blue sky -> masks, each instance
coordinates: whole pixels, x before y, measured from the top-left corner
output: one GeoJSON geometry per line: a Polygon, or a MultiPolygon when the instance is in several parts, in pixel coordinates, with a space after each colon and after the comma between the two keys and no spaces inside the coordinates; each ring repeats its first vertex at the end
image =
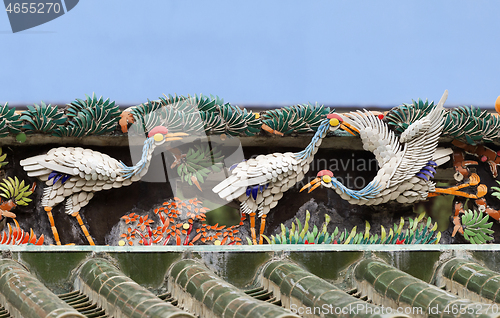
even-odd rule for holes
{"type": "Polygon", "coordinates": [[[157,98],[163,94],[215,94],[232,103],[275,105],[315,102],[331,105],[369,105],[394,106],[420,97],[438,101],[445,88],[449,90],[448,105],[470,104],[491,107],[500,93],[500,1],[254,1],[81,0],[75,8],[61,17],[32,29],[12,34],[6,12],[0,14],[0,103],[29,104],[43,101],[63,104],[93,92],[123,104],[134,104],[157,98]]]}

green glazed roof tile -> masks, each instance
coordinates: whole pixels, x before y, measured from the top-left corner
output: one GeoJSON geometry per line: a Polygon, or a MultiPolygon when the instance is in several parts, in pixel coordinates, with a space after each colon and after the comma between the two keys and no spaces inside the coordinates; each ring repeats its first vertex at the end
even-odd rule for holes
{"type": "Polygon", "coordinates": [[[197,264],[197,262],[193,260],[189,259],[185,259],[174,263],[169,270],[169,276],[173,277],[175,282],[179,274],[179,273],[185,270],[189,267],[193,265],[197,264]]]}
{"type": "Polygon", "coordinates": [[[9,308],[11,312],[26,318],[49,317],[54,317],[54,315],[60,316],[85,317],[70,306],[60,299],[32,275],[27,271],[25,267],[15,261],[7,259],[1,259],[0,262],[0,292],[5,298],[6,304],[1,304],[9,308]]]}
{"type": "Polygon", "coordinates": [[[191,261],[181,260],[172,265],[168,274],[169,282],[173,282],[175,286],[169,285],[168,287],[174,297],[193,297],[189,300],[182,301],[184,306],[193,306],[192,310],[199,310],[200,306],[212,312],[214,317],[236,317],[240,318],[247,317],[298,317],[285,310],[275,305],[259,300],[253,298],[231,284],[228,283],[210,271],[207,267],[200,263],[191,261]]]}
{"type": "Polygon", "coordinates": [[[500,276],[493,276],[488,279],[482,286],[481,291],[481,296],[490,299],[495,299],[496,295],[498,291],[498,287],[500,284],[500,276]]]}
{"type": "Polygon", "coordinates": [[[396,280],[402,277],[407,276],[405,273],[398,271],[400,270],[395,270],[393,271],[387,271],[379,275],[375,282],[374,286],[377,291],[382,294],[385,295],[389,286],[396,280]]]}
{"type": "MultiPolygon", "coordinates": [[[[340,309],[347,306],[354,306],[361,305],[368,311],[364,313],[357,311],[351,315],[349,314],[345,317],[372,317],[374,312],[376,312],[375,308],[381,308],[354,297],[342,291],[335,286],[303,269],[298,265],[286,260],[272,261],[274,269],[271,274],[267,273],[269,280],[280,287],[279,291],[282,297],[287,297],[290,295],[301,302],[304,308],[318,308],[322,308],[330,306],[340,309]],[[369,312],[371,308],[373,311],[369,312]]],[[[408,317],[405,315],[393,315],[392,317],[408,317]]],[[[286,302],[286,305],[291,307],[292,302],[286,302]]],[[[332,314],[327,317],[337,317],[332,314]]],[[[262,276],[266,275],[264,269],[262,276]]]]}
{"type": "MultiPolygon", "coordinates": [[[[394,280],[395,286],[401,286],[401,282],[406,282],[407,286],[403,288],[399,295],[399,299],[394,299],[401,305],[403,303],[410,306],[422,308],[425,311],[431,308],[452,308],[452,306],[483,306],[485,305],[466,299],[462,299],[455,295],[442,290],[435,286],[427,283],[396,269],[389,265],[381,263],[380,261],[367,259],[362,261],[363,267],[356,267],[357,272],[361,268],[376,268],[379,270],[383,268],[388,272],[394,272],[398,271],[408,277],[408,279],[400,282],[394,280]],[[371,262],[378,265],[368,265],[367,262],[371,262]]],[[[363,290],[364,293],[379,293],[384,291],[384,288],[376,285],[371,287],[374,291],[369,291],[370,287],[365,287],[368,285],[358,284],[363,290]]],[[[374,276],[368,271],[364,273],[360,272],[356,273],[356,279],[366,277],[371,278],[374,276]]],[[[388,288],[388,292],[380,296],[388,296],[392,298],[399,294],[393,289],[388,288]]],[[[455,311],[450,314],[442,312],[441,317],[458,317],[455,311]]],[[[475,317],[477,316],[467,313],[460,314],[460,317],[475,317]]],[[[458,267],[463,263],[457,262],[451,268],[458,267]]],[[[496,314],[490,313],[488,317],[499,317],[496,314]]],[[[365,282],[369,282],[367,279],[365,282]]]]}
{"type": "MultiPolygon", "coordinates": [[[[205,297],[210,290],[211,289],[220,284],[217,280],[208,280],[204,282],[203,282],[198,290],[196,290],[194,295],[195,299],[196,299],[201,302],[204,302],[205,297]]],[[[191,288],[190,291],[187,292],[190,292],[193,296],[191,288]]]]}
{"type": "MultiPolygon", "coordinates": [[[[162,315],[157,317],[193,317],[192,315],[179,309],[168,303],[163,301],[143,287],[142,287],[126,276],[105,259],[94,258],[87,261],[80,269],[77,276],[96,293],[105,300],[107,309],[116,316],[120,313],[131,312],[131,317],[138,318],[162,311],[162,315]],[[150,299],[145,299],[148,294],[150,299]],[[88,279],[85,282],[84,278],[88,279]]],[[[82,292],[85,292],[85,288],[82,292]]]]}
{"type": "Polygon", "coordinates": [[[207,272],[207,269],[200,268],[196,266],[192,266],[188,267],[184,270],[180,272],[179,273],[175,282],[183,288],[187,288],[186,287],[187,284],[194,275],[207,272]]]}
{"type": "Polygon", "coordinates": [[[191,276],[187,284],[184,288],[185,288],[187,292],[193,295],[198,299],[199,298],[195,295],[200,291],[202,293],[200,301],[203,299],[203,296],[206,291],[206,288],[205,283],[207,283],[212,279],[216,279],[217,277],[216,275],[209,272],[200,272],[191,276]]]}
{"type": "Polygon", "coordinates": [[[240,299],[248,299],[248,296],[241,291],[235,290],[231,290],[219,296],[216,300],[213,308],[213,312],[217,315],[220,316],[224,313],[226,309],[231,303],[233,301],[239,298],[240,299]]]}
{"type": "Polygon", "coordinates": [[[304,279],[308,277],[314,277],[313,275],[307,272],[301,271],[296,271],[291,273],[290,273],[284,277],[280,285],[280,290],[281,294],[290,297],[295,295],[296,298],[301,298],[303,288],[301,288],[303,283],[304,279]],[[297,289],[297,291],[294,290],[297,289]]]}
{"type": "Polygon", "coordinates": [[[487,280],[496,275],[498,275],[497,273],[487,270],[483,270],[481,271],[477,271],[469,280],[467,284],[466,288],[474,292],[479,295],[481,295],[481,291],[483,286],[487,280]]]}
{"type": "Polygon", "coordinates": [[[219,296],[223,294],[232,290],[232,286],[228,283],[221,281],[207,292],[203,301],[203,302],[207,307],[208,308],[212,310],[214,307],[215,303],[219,296]]]}
{"type": "MultiPolygon", "coordinates": [[[[454,258],[442,265],[441,274],[452,281],[451,286],[455,287],[460,286],[465,290],[471,291],[484,298],[494,302],[500,302],[500,273],[492,271],[470,260],[454,258]]],[[[468,296],[469,292],[464,292],[463,295],[468,296]]],[[[451,288],[449,283],[445,281],[448,287],[451,288]]]]}
{"type": "Polygon", "coordinates": [[[385,293],[385,296],[395,300],[398,300],[400,295],[401,295],[403,290],[412,284],[416,284],[419,283],[415,281],[414,277],[409,276],[405,275],[397,278],[390,283],[385,293]]]}
{"type": "Polygon", "coordinates": [[[458,283],[464,286],[466,286],[469,280],[469,279],[478,271],[467,264],[463,264],[463,265],[456,269],[454,275],[453,273],[452,279],[458,283]]]}

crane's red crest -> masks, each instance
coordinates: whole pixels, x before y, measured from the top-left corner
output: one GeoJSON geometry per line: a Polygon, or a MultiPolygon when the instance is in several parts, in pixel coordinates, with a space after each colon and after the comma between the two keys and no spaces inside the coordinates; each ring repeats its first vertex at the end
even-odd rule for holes
{"type": "Polygon", "coordinates": [[[325,175],[327,175],[331,177],[333,177],[334,176],[332,171],[328,170],[322,170],[317,173],[317,177],[321,177],[325,175]]]}
{"type": "Polygon", "coordinates": [[[335,119],[333,118],[340,120],[338,121],[342,123],[343,121],[342,117],[340,115],[336,114],[328,114],[327,117],[329,119],[335,119]]]}
{"type": "Polygon", "coordinates": [[[164,135],[168,133],[168,129],[166,127],[162,126],[158,126],[154,128],[148,133],[148,137],[151,137],[158,133],[164,134],[164,135]]]}

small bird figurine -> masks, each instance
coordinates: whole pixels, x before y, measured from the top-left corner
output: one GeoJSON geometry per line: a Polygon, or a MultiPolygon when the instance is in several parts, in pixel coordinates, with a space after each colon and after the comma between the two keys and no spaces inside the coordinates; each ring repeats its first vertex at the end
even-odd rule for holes
{"type": "Polygon", "coordinates": [[[168,129],[163,126],[157,126],[150,131],[144,143],[141,158],[136,165],[129,167],[122,162],[102,153],[88,149],[76,147],[60,147],[51,149],[45,154],[28,158],[20,161],[21,165],[30,177],[37,177],[48,186],[43,190],[42,205],[47,213],[56,244],[61,245],[57,229],[54,223],[52,208],[66,199],[65,212],[76,218],[90,245],[95,245],[93,240],[82,220],[79,213],[82,208],[87,205],[96,192],[129,185],[133,182],[140,180],[147,172],[154,149],[167,141],[181,140],[187,133],[168,133],[168,129]]]}
{"type": "Polygon", "coordinates": [[[329,114],[321,123],[308,146],[302,151],[295,153],[289,152],[260,155],[253,159],[241,162],[231,168],[231,175],[213,188],[214,192],[228,201],[237,200],[241,202],[240,211],[250,216],[251,233],[253,244],[257,244],[255,226],[255,218],[257,210],[261,221],[259,244],[263,243],[262,235],[265,229],[266,217],[270,210],[274,208],[287,190],[302,180],[309,169],[310,164],[322,141],[329,131],[333,131],[343,127],[347,132],[349,128],[344,126],[342,117],[337,114],[329,114]]]}
{"type": "MultiPolygon", "coordinates": [[[[400,203],[410,203],[426,199],[430,193],[442,193],[460,195],[469,195],[454,188],[446,189],[437,188],[431,180],[436,172],[435,168],[449,160],[453,150],[445,148],[437,148],[439,138],[444,126],[443,116],[445,111],[443,106],[448,94],[446,90],[437,106],[426,116],[412,123],[401,135],[398,140],[396,136],[382,120],[384,115],[374,116],[369,111],[345,114],[346,121],[350,121],[350,128],[359,133],[365,150],[373,152],[380,168],[374,179],[361,190],[353,190],[346,187],[335,178],[332,171],[326,170],[320,171],[315,179],[303,187],[300,192],[310,187],[309,193],[320,186],[334,189],[342,198],[352,204],[363,205],[377,205],[394,200],[400,203]]],[[[477,198],[485,195],[487,190],[484,185],[479,185],[477,195],[472,195],[477,198]]]]}

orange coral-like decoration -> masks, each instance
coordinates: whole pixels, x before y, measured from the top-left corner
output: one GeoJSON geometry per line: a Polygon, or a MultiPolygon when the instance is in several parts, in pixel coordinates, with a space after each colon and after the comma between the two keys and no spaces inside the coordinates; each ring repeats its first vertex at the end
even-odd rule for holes
{"type": "Polygon", "coordinates": [[[166,245],[173,241],[177,245],[193,245],[196,243],[222,245],[241,245],[241,238],[235,236],[239,231],[237,228],[243,224],[244,217],[240,224],[228,227],[224,225],[209,225],[202,222],[206,221],[206,213],[209,209],[202,206],[202,202],[196,198],[187,200],[182,200],[176,197],[175,198],[165,202],[158,208],[154,209],[154,213],[159,217],[161,224],[155,227],[153,225],[154,221],[147,216],[140,216],[134,213],[131,213],[122,217],[126,224],[131,224],[126,233],[120,235],[127,240],[129,245],[133,245],[133,240],[138,234],[141,238],[138,243],[142,245],[166,245]]]}
{"type": "Polygon", "coordinates": [[[15,224],[15,227],[11,226],[11,223],[7,224],[7,229],[4,229],[0,234],[1,239],[0,244],[3,245],[23,245],[27,244],[38,245],[43,245],[44,239],[43,233],[37,240],[37,238],[32,229],[31,228],[29,234],[19,227],[18,221],[14,220],[15,224]]]}

